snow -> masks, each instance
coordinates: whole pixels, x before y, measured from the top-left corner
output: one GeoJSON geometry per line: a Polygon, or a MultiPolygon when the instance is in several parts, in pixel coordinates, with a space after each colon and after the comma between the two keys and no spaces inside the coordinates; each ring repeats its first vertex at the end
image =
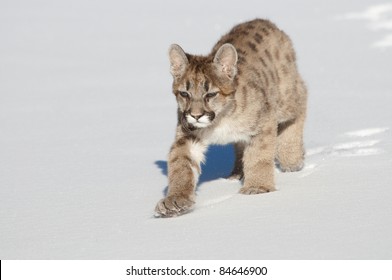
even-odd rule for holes
{"type": "MultiPolygon", "coordinates": [[[[364,11],[360,12],[350,12],[342,16],[341,19],[356,20],[366,20],[369,27],[370,28],[377,31],[377,30],[392,30],[392,3],[381,3],[383,4],[372,5],[367,7],[364,11]]],[[[392,47],[392,35],[389,31],[389,34],[384,35],[383,38],[373,43],[372,46],[374,47],[383,49],[388,47],[392,47]]]]}
{"type": "Polygon", "coordinates": [[[352,137],[365,137],[386,132],[386,131],[390,129],[388,128],[384,127],[386,128],[376,128],[366,129],[354,131],[347,132],[346,135],[352,137]]]}
{"type": "Polygon", "coordinates": [[[236,1],[215,2],[204,0],[185,3],[179,0],[159,1],[98,0],[37,1],[16,0],[0,2],[0,250],[1,259],[392,259],[392,178],[390,171],[392,164],[392,91],[391,69],[392,47],[390,39],[392,10],[390,3],[366,0],[354,1],[236,1]],[[309,109],[305,137],[307,152],[305,169],[296,173],[276,173],[277,192],[248,197],[238,194],[240,183],[221,179],[229,174],[234,159],[232,146],[214,146],[209,149],[198,187],[195,209],[187,215],[170,219],[154,219],[154,207],[167,191],[167,154],[174,138],[176,119],[176,103],[172,94],[167,51],[171,43],[179,43],[187,52],[206,55],[218,38],[235,24],[256,17],[270,18],[290,35],[297,51],[299,68],[309,88],[309,109]]]}

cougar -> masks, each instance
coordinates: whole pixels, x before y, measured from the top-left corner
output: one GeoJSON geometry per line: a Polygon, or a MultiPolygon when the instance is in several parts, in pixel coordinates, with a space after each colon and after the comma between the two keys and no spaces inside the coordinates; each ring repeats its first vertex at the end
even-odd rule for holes
{"type": "Polygon", "coordinates": [[[274,175],[276,164],[282,172],[298,171],[302,169],[304,162],[303,130],[306,113],[307,91],[296,65],[296,57],[290,38],[281,30],[268,20],[256,19],[238,25],[220,39],[208,56],[199,56],[185,53],[179,45],[173,44],[169,50],[170,68],[173,79],[173,90],[178,106],[177,112],[178,118],[175,140],[168,157],[168,191],[166,197],[159,201],[155,210],[157,216],[170,217],[183,214],[191,210],[195,202],[195,189],[208,146],[212,144],[223,145],[233,143],[236,157],[233,169],[229,178],[243,180],[243,184],[239,192],[246,195],[266,193],[275,190],[274,175]]]}

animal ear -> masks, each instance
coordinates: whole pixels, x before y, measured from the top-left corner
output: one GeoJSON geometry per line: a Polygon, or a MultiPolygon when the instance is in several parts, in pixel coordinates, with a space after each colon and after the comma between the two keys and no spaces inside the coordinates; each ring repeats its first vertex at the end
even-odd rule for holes
{"type": "Polygon", "coordinates": [[[218,70],[232,80],[235,76],[237,73],[237,63],[238,57],[237,52],[235,48],[232,44],[226,43],[220,47],[216,53],[214,58],[214,62],[217,67],[218,70]]]}
{"type": "Polygon", "coordinates": [[[185,73],[186,68],[189,63],[185,53],[179,45],[173,44],[172,44],[169,49],[169,57],[171,66],[170,71],[172,75],[175,79],[182,77],[185,73]]]}

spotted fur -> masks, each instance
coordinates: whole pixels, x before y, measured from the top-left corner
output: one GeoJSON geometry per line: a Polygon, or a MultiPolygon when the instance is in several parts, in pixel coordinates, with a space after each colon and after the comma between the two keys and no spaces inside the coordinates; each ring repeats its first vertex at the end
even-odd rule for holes
{"type": "Polygon", "coordinates": [[[171,45],[169,52],[173,82],[173,92],[178,102],[178,122],[175,141],[170,151],[168,163],[169,188],[167,196],[156,204],[156,212],[158,216],[169,217],[182,214],[190,210],[195,202],[194,191],[200,171],[200,164],[204,159],[204,154],[209,144],[223,144],[234,143],[236,157],[235,164],[230,178],[243,180],[243,186],[239,192],[243,194],[255,194],[275,191],[274,174],[275,160],[282,171],[299,171],[303,166],[304,157],[303,138],[303,129],[306,113],[307,90],[296,66],[296,56],[289,37],[268,20],[257,19],[236,26],[228,33],[222,37],[207,56],[198,56],[187,54],[177,45],[171,45]]]}

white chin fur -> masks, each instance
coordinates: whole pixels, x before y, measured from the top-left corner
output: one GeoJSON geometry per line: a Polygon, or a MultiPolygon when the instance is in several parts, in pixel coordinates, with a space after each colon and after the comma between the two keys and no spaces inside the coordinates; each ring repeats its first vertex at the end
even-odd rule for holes
{"type": "Polygon", "coordinates": [[[211,123],[208,116],[203,116],[197,120],[191,116],[189,115],[187,115],[186,118],[188,123],[194,126],[195,127],[200,128],[204,128],[210,125],[211,123]]]}
{"type": "Polygon", "coordinates": [[[204,128],[210,125],[210,123],[196,123],[192,125],[196,127],[199,128],[204,128]]]}

